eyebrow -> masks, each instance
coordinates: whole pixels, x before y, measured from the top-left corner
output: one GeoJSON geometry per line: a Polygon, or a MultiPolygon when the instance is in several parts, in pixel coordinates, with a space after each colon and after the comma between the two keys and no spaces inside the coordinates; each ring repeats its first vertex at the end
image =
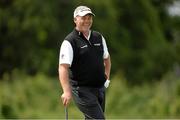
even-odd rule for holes
{"type": "Polygon", "coordinates": [[[82,18],[89,17],[87,18],[92,18],[92,15],[91,14],[86,14],[88,15],[82,16],[82,18]]]}

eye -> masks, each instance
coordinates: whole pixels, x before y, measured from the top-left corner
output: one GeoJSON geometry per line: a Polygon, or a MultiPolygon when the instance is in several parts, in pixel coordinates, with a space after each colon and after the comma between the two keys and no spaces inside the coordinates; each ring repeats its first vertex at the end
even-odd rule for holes
{"type": "Polygon", "coordinates": [[[86,20],[86,17],[84,16],[80,19],[85,20],[86,20]]]}

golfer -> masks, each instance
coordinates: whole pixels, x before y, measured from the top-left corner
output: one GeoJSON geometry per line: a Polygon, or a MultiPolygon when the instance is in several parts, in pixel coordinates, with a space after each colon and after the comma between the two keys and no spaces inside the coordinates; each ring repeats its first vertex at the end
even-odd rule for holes
{"type": "Polygon", "coordinates": [[[91,30],[91,27],[93,22],[93,18],[95,15],[91,10],[91,9],[86,6],[78,6],[74,11],[74,19],[75,27],[73,31],[65,37],[60,49],[59,62],[59,77],[63,92],[62,96],[61,96],[64,106],[67,107],[72,97],[76,104],[79,109],[84,115],[86,119],[105,119],[104,113],[105,107],[105,88],[109,87],[110,79],[109,81],[111,65],[110,57],[104,37],[98,32],[91,30]]]}

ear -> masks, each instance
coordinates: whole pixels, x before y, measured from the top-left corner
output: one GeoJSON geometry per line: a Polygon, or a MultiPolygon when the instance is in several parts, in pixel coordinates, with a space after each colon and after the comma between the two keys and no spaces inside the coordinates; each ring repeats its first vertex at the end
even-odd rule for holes
{"type": "Polygon", "coordinates": [[[77,19],[75,16],[74,21],[75,24],[77,20],[77,19]]]}

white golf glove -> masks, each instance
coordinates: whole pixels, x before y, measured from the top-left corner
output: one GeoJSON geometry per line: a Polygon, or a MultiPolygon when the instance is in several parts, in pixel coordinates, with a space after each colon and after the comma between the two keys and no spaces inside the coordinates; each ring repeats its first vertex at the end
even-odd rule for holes
{"type": "Polygon", "coordinates": [[[110,83],[110,80],[107,79],[105,83],[104,84],[104,85],[107,89],[110,83]]]}

